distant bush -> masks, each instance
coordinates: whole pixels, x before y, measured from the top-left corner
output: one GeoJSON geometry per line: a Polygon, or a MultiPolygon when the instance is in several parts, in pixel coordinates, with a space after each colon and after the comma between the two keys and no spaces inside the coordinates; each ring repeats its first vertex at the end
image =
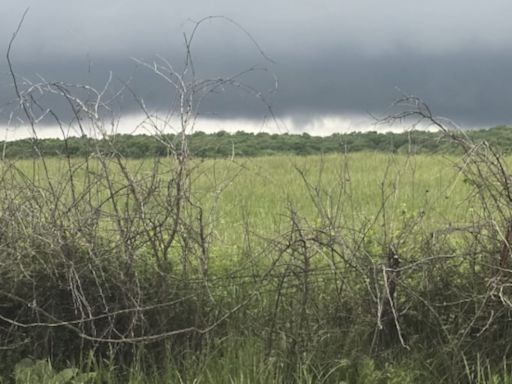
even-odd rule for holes
{"type": "MultiPolygon", "coordinates": [[[[188,145],[191,154],[201,158],[244,157],[265,156],[277,154],[306,155],[367,151],[411,153],[460,153],[459,149],[436,132],[416,131],[397,133],[357,132],[333,134],[325,137],[314,136],[307,134],[272,134],[261,132],[256,134],[239,131],[232,133],[221,131],[213,133],[196,132],[187,136],[188,145]]],[[[106,155],[116,152],[127,158],[150,158],[156,156],[165,156],[168,152],[167,142],[180,142],[182,136],[169,134],[159,137],[141,134],[139,135],[117,134],[104,139],[97,140],[86,137],[72,137],[65,139],[37,139],[37,147],[41,154],[47,156],[69,155],[74,157],[90,155],[98,149],[106,155]]],[[[487,142],[504,153],[512,153],[512,127],[500,126],[495,128],[471,131],[466,134],[476,142],[487,142]]],[[[34,149],[34,139],[24,139],[10,142],[0,142],[6,159],[38,157],[38,153],[34,149]]]]}

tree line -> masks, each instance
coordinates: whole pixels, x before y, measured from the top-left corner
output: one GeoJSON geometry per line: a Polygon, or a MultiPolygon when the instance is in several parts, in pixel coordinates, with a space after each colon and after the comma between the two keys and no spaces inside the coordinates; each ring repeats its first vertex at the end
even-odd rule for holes
{"type": "MultiPolygon", "coordinates": [[[[199,131],[187,136],[188,150],[194,157],[207,158],[270,156],[275,154],[308,155],[335,153],[346,153],[362,151],[373,151],[399,153],[457,153],[459,149],[437,132],[414,131],[378,133],[374,131],[365,132],[336,133],[329,136],[314,136],[307,133],[297,134],[270,134],[265,132],[251,133],[240,131],[233,133],[222,131],[214,133],[206,133],[199,131]]],[[[3,158],[29,158],[42,155],[47,156],[56,156],[65,155],[75,157],[87,156],[100,150],[102,154],[117,153],[127,158],[141,158],[167,155],[171,145],[180,148],[181,136],[172,134],[155,136],[142,134],[135,135],[125,134],[118,134],[95,140],[86,136],[61,139],[56,138],[40,139],[29,138],[5,142],[0,142],[3,158]]],[[[494,128],[466,131],[469,138],[475,142],[487,142],[505,154],[512,153],[512,127],[500,126],[494,128]]]]}

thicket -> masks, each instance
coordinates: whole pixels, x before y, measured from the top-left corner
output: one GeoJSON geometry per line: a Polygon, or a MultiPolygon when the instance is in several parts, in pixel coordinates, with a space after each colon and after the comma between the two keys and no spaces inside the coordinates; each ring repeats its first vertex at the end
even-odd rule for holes
{"type": "MultiPolygon", "coordinates": [[[[300,155],[309,155],[335,153],[347,153],[365,151],[376,151],[390,153],[432,153],[461,154],[461,150],[443,136],[442,132],[430,132],[413,130],[409,132],[394,133],[362,132],[338,133],[323,137],[306,134],[273,134],[262,132],[256,134],[240,131],[233,133],[222,131],[214,133],[195,132],[185,135],[190,153],[199,158],[217,158],[266,156],[279,154],[300,155]]],[[[169,155],[166,143],[180,140],[175,134],[149,135],[115,134],[105,138],[96,139],[87,137],[68,137],[64,140],[58,138],[38,140],[38,150],[35,152],[32,138],[0,143],[5,158],[12,159],[34,158],[41,154],[50,157],[67,156],[78,157],[89,156],[94,153],[90,148],[97,148],[105,155],[117,153],[124,157],[138,159],[169,155]]],[[[467,135],[476,143],[486,142],[503,153],[508,154],[512,153],[512,128],[505,126],[493,127],[495,128],[468,131],[467,135]]]]}

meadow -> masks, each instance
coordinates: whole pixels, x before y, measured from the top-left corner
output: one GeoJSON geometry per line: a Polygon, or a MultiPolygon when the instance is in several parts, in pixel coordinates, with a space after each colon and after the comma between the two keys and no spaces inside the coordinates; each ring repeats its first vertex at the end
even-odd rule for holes
{"type": "Polygon", "coordinates": [[[508,194],[507,159],[496,158],[491,150],[477,147],[470,156],[399,154],[370,152],[316,156],[282,156],[218,159],[184,159],[179,156],[132,160],[117,156],[82,158],[51,157],[32,160],[3,160],[1,164],[0,296],[1,368],[4,382],[101,383],[106,382],[261,383],[278,382],[321,383],[456,382],[503,383],[511,381],[509,344],[510,312],[508,194]]]}

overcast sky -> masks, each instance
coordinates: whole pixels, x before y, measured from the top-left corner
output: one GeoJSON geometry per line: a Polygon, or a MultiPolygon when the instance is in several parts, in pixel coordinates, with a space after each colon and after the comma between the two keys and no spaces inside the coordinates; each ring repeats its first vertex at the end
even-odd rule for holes
{"type": "MultiPolygon", "coordinates": [[[[231,23],[216,18],[202,24],[192,46],[197,79],[228,76],[254,66],[269,70],[250,73],[242,80],[259,91],[271,103],[274,114],[293,130],[320,130],[328,121],[331,129],[359,129],[359,123],[371,114],[382,114],[399,94],[396,89],[422,97],[437,114],[448,117],[466,127],[483,127],[512,123],[512,2],[508,0],[471,1],[451,0],[412,1],[408,0],[275,0],[271,1],[199,0],[178,1],[150,0],[90,0],[86,1],[64,0],[0,0],[0,49],[4,58],[10,37],[26,7],[31,7],[14,46],[12,57],[17,75],[35,80],[39,74],[49,81],[85,82],[98,87],[107,79],[109,71],[113,72],[112,90],[120,89],[126,80],[151,110],[164,111],[168,106],[171,93],[168,87],[150,71],[140,67],[132,58],[151,61],[163,56],[179,69],[184,61],[183,33],[190,33],[194,25],[192,21],[213,15],[221,15],[232,19],[248,31],[271,61],[266,59],[247,35],[231,23]],[[273,74],[279,79],[276,94],[268,93],[274,83],[273,74]]],[[[267,106],[239,89],[227,89],[209,96],[202,105],[200,115],[222,130],[222,123],[261,121],[267,114],[267,106]]],[[[14,95],[5,59],[1,60],[0,71],[0,108],[2,122],[7,118],[14,95]]],[[[139,112],[128,92],[116,101],[120,113],[133,116],[139,112]]],[[[65,115],[65,108],[48,99],[47,104],[65,115]]]]}

